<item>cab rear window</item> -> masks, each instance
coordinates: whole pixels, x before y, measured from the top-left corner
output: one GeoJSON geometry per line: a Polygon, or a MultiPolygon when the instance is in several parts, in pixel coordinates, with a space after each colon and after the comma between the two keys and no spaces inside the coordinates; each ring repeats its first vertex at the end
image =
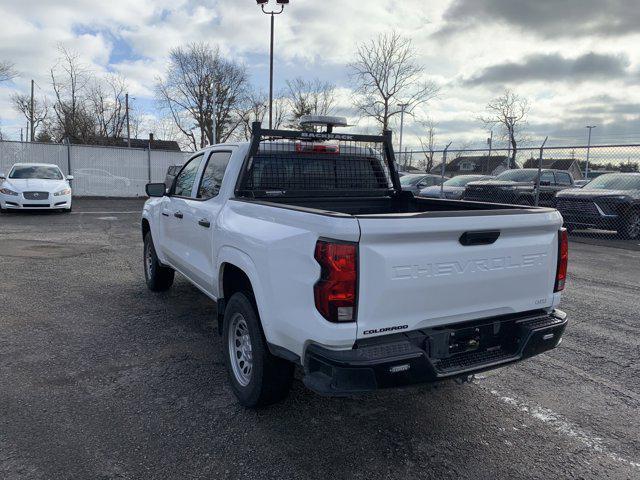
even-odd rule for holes
{"type": "Polygon", "coordinates": [[[279,153],[278,154],[258,155],[253,158],[251,169],[246,185],[246,189],[257,191],[280,191],[284,194],[294,191],[302,191],[306,192],[319,191],[325,192],[336,191],[387,191],[391,186],[388,175],[382,162],[379,158],[363,156],[331,155],[306,155],[279,153]]]}

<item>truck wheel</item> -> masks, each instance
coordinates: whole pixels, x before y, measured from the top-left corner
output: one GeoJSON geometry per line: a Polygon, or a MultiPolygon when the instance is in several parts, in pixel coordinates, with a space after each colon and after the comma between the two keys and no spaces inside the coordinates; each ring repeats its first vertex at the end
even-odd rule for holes
{"type": "Polygon", "coordinates": [[[251,408],[264,406],[275,403],[285,398],[290,390],[295,366],[290,362],[272,355],[268,349],[260,324],[256,309],[246,293],[238,292],[231,297],[225,309],[223,327],[223,348],[225,348],[225,360],[232,388],[239,401],[243,406],[251,408]]]}
{"type": "Polygon", "coordinates": [[[146,283],[149,289],[153,291],[164,291],[168,289],[173,285],[175,271],[169,267],[163,266],[158,259],[152,239],[151,232],[147,232],[144,238],[144,268],[146,283]]]}
{"type": "Polygon", "coordinates": [[[630,239],[634,240],[640,237],[640,210],[631,210],[625,217],[623,221],[623,228],[618,232],[622,237],[626,239],[630,239]]]}

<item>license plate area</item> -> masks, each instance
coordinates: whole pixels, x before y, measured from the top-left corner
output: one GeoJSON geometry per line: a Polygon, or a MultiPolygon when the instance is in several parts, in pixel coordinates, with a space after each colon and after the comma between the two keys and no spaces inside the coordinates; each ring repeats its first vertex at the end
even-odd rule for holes
{"type": "Polygon", "coordinates": [[[445,328],[432,333],[429,338],[429,348],[431,359],[444,359],[475,352],[479,353],[492,352],[515,353],[518,349],[520,341],[520,330],[514,321],[503,322],[495,321],[494,322],[459,328],[445,328]]]}

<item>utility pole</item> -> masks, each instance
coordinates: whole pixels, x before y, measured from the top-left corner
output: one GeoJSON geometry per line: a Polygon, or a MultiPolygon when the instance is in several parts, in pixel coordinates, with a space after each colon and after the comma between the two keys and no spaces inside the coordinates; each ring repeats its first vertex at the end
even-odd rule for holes
{"type": "Polygon", "coordinates": [[[30,109],[30,137],[32,143],[34,140],[34,81],[32,78],[31,83],[31,88],[30,109]]]}
{"type": "Polygon", "coordinates": [[[585,174],[585,180],[588,180],[590,154],[590,152],[592,130],[592,129],[596,128],[596,125],[589,125],[585,127],[588,129],[588,142],[586,159],[585,174]]]}
{"type": "Polygon", "coordinates": [[[129,95],[127,92],[125,95],[126,122],[127,136],[127,144],[130,149],[131,147],[130,129],[129,110],[129,95]]]}
{"type": "MultiPolygon", "coordinates": [[[[401,156],[402,154],[403,131],[404,118],[404,114],[405,110],[408,105],[407,103],[401,103],[397,105],[397,106],[401,108],[400,132],[399,139],[399,152],[401,156]]],[[[406,158],[405,160],[405,169],[406,167],[406,158]]]]}

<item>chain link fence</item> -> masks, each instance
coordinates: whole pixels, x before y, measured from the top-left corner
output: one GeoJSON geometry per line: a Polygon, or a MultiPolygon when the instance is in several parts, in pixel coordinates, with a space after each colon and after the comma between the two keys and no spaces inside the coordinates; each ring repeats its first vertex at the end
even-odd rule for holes
{"type": "Polygon", "coordinates": [[[72,184],[74,196],[136,197],[145,196],[145,185],[150,182],[163,182],[169,166],[183,164],[192,153],[146,149],[61,144],[0,141],[0,172],[7,174],[14,163],[46,163],[58,165],[63,172],[74,177],[72,184]]]}
{"type": "Polygon", "coordinates": [[[510,149],[422,150],[405,151],[398,155],[399,169],[405,174],[402,187],[422,196],[557,208],[563,216],[567,228],[575,239],[593,239],[640,244],[640,145],[563,146],[519,148],[515,155],[510,149]]]}
{"type": "MultiPolygon", "coordinates": [[[[402,187],[424,196],[513,204],[555,207],[562,213],[566,226],[575,238],[590,238],[640,242],[640,145],[596,145],[592,146],[532,147],[519,148],[515,154],[509,149],[408,150],[396,156],[399,168],[405,175],[402,187]]],[[[4,141],[0,141],[0,172],[7,173],[14,163],[49,163],[58,165],[65,174],[74,176],[72,188],[76,196],[140,197],[145,195],[145,183],[164,181],[168,167],[183,164],[192,153],[145,149],[4,141]]]]}

